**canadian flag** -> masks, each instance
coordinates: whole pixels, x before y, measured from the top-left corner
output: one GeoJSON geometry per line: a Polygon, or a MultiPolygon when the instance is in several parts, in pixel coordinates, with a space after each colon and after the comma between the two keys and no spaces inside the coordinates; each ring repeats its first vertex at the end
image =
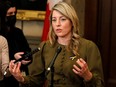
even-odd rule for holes
{"type": "Polygon", "coordinates": [[[51,10],[51,9],[54,5],[60,1],[64,1],[62,0],[48,0],[47,3],[46,13],[44,23],[43,29],[42,36],[41,40],[44,41],[48,39],[48,34],[50,25],[49,21],[49,17],[51,10]]]}

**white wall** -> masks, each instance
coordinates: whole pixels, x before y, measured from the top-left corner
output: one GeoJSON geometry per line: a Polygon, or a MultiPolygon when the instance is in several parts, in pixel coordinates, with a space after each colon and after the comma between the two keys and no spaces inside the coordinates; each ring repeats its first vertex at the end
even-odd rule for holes
{"type": "Polygon", "coordinates": [[[41,42],[41,38],[43,27],[43,21],[23,21],[23,22],[18,20],[16,23],[16,26],[22,29],[27,40],[31,48],[33,49],[37,48],[40,42],[41,42]],[[23,25],[23,26],[22,27],[22,25],[23,25]]]}
{"type": "Polygon", "coordinates": [[[26,37],[27,36],[32,36],[37,37],[41,37],[43,28],[43,21],[21,21],[17,20],[16,25],[18,27],[22,29],[26,37]]]}

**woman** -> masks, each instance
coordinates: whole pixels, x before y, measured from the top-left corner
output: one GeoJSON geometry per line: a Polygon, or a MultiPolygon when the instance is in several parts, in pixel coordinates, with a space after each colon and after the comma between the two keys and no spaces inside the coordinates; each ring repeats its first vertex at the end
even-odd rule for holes
{"type": "Polygon", "coordinates": [[[100,53],[97,46],[91,41],[87,40],[83,38],[79,35],[79,21],[75,11],[73,7],[64,2],[59,2],[59,3],[55,5],[52,9],[50,19],[51,24],[51,28],[49,34],[49,40],[40,44],[41,51],[33,56],[35,57],[33,61],[33,62],[30,66],[30,71],[29,76],[25,77],[21,75],[20,68],[21,64],[20,62],[16,64],[12,63],[15,61],[11,61],[9,67],[10,65],[9,69],[12,74],[23,86],[36,87],[42,87],[44,83],[45,79],[47,79],[47,83],[46,86],[49,87],[104,87],[103,83],[104,83],[103,79],[103,75],[101,58],[100,53]],[[49,71],[49,67],[51,64],[52,58],[56,58],[53,64],[50,68],[51,72],[49,71]],[[59,50],[56,48],[60,46],[62,48],[61,52],[56,52],[59,50]],[[54,54],[58,53],[57,56],[54,54]]]}
{"type": "MultiPolygon", "coordinates": [[[[9,59],[8,46],[7,40],[2,36],[0,34],[0,87],[5,87],[4,80],[4,73],[6,70],[9,64],[9,59]]],[[[8,76],[8,72],[7,75],[5,76],[8,76]]],[[[10,75],[10,74],[9,73],[9,75],[10,75]]]]}

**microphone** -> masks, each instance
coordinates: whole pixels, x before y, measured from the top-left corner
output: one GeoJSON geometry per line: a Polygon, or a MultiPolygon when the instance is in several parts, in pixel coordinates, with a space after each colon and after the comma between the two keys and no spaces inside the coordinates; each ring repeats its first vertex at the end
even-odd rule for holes
{"type": "MultiPolygon", "coordinates": [[[[28,60],[30,56],[34,54],[39,51],[40,51],[40,47],[37,48],[26,54],[22,55],[22,58],[19,59],[14,62],[15,63],[16,63],[23,60],[28,60]]],[[[5,76],[7,72],[5,71],[4,74],[5,76]]],[[[9,65],[6,69],[7,70],[8,67],[9,69],[9,65]]]]}
{"type": "Polygon", "coordinates": [[[40,47],[37,48],[30,52],[21,56],[23,57],[19,59],[14,62],[15,63],[16,63],[23,60],[28,60],[30,56],[39,51],[40,51],[40,47]]]}
{"type": "Polygon", "coordinates": [[[62,49],[59,45],[54,56],[49,65],[47,69],[46,76],[48,74],[51,69],[52,65],[53,66],[56,59],[59,53],[60,53],[62,49]]]}

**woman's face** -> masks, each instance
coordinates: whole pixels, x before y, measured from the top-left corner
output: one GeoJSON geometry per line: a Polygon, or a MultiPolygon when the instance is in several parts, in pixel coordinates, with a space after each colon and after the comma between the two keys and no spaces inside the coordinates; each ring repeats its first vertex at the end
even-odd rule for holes
{"type": "Polygon", "coordinates": [[[12,16],[16,14],[16,7],[12,7],[8,9],[6,16],[12,16]]]}
{"type": "Polygon", "coordinates": [[[68,18],[63,15],[58,11],[54,10],[52,16],[52,26],[55,33],[58,37],[59,39],[59,37],[64,38],[70,38],[71,36],[72,23],[71,22],[68,18]]]}

